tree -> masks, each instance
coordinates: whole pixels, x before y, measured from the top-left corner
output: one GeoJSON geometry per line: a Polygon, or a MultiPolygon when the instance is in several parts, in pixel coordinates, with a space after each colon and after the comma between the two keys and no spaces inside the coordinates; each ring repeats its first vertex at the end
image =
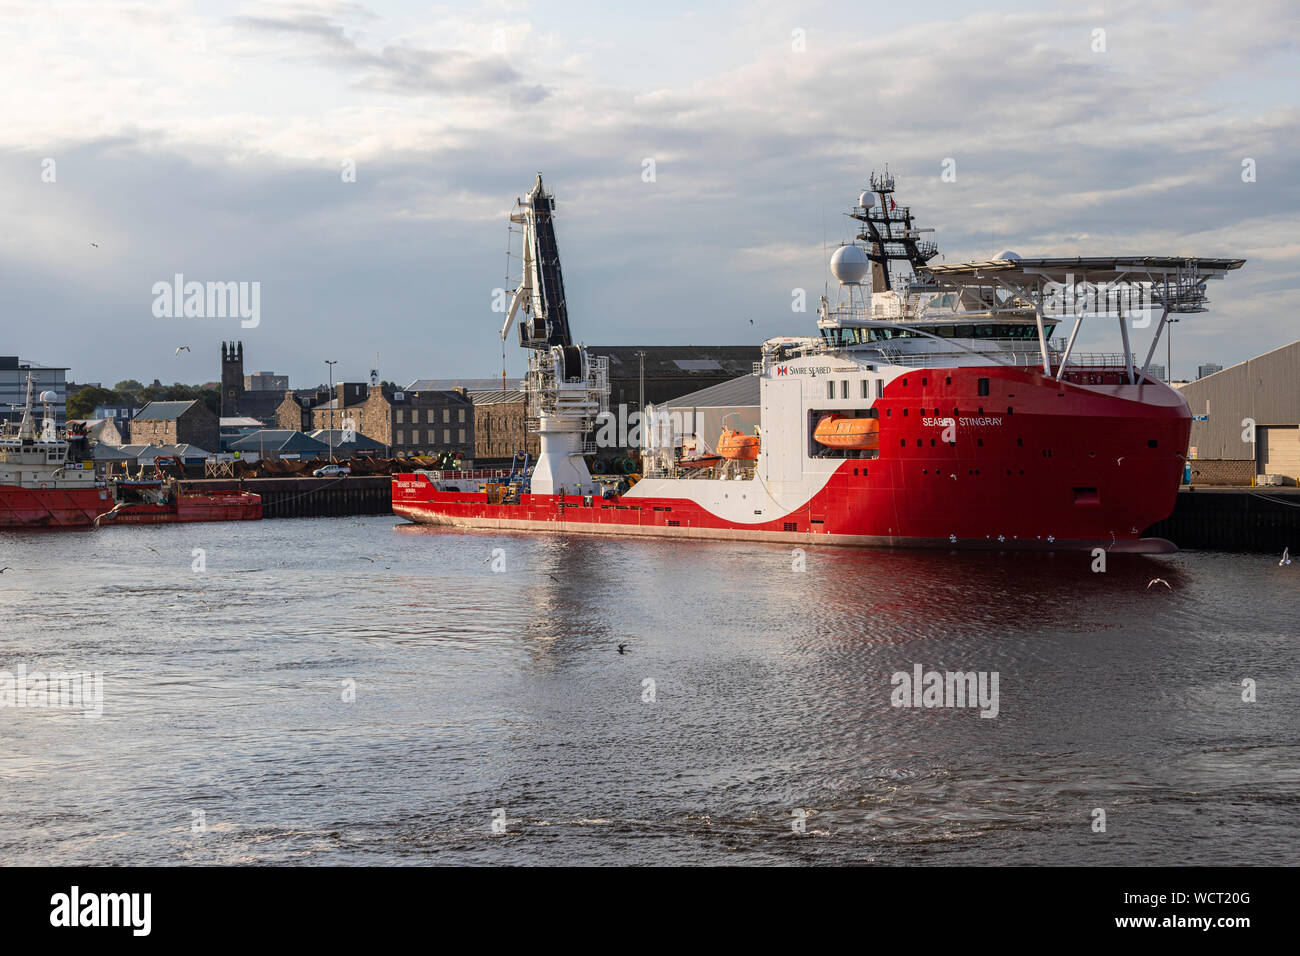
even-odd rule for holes
{"type": "Polygon", "coordinates": [[[139,404],[139,396],[144,387],[139,381],[132,379],[128,379],[115,384],[114,389],[118,394],[124,404],[133,405],[139,404]]]}
{"type": "Polygon", "coordinates": [[[112,406],[126,404],[119,393],[115,391],[96,386],[84,386],[68,397],[66,403],[66,414],[69,419],[84,419],[92,417],[94,408],[98,406],[112,406]]]}

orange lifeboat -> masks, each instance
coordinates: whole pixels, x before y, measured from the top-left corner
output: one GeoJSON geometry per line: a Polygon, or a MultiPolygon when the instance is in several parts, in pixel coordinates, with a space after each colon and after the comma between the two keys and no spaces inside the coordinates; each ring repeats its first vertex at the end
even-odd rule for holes
{"type": "Polygon", "coordinates": [[[757,460],[760,444],[759,436],[750,436],[734,429],[724,428],[719,439],[717,449],[722,458],[730,460],[757,460]]]}
{"type": "Polygon", "coordinates": [[[824,446],[836,449],[877,449],[879,444],[879,421],[874,418],[855,418],[833,413],[823,416],[819,421],[814,432],[814,439],[824,446]]]}

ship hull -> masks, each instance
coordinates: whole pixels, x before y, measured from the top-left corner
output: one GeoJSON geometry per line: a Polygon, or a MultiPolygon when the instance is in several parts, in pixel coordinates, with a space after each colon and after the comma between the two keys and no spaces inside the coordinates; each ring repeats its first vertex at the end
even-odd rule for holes
{"type": "MultiPolygon", "coordinates": [[[[792,546],[812,544],[1007,550],[1105,550],[1156,553],[1177,550],[1168,540],[1142,537],[1143,531],[1172,513],[1190,431],[1190,415],[1180,395],[1162,384],[1079,386],[1020,368],[913,369],[890,375],[875,406],[880,424],[879,458],[810,457],[806,441],[784,465],[761,463],[754,479],[646,478],[618,499],[522,494],[518,504],[491,504],[485,494],[438,490],[427,474],[394,476],[393,512],[414,522],[470,529],[611,534],[776,542],[792,546]]],[[[816,402],[821,381],[804,384],[801,414],[816,402]]],[[[786,430],[797,434],[802,419],[795,417],[786,430]]],[[[763,416],[782,414],[771,402],[763,416]]],[[[781,432],[764,427],[766,439],[781,432]]]]}
{"type": "Polygon", "coordinates": [[[112,508],[113,502],[108,490],[99,488],[58,488],[46,489],[28,488],[11,485],[0,485],[0,528],[75,528],[92,526],[95,517],[112,508]]]}
{"type": "Polygon", "coordinates": [[[165,504],[130,504],[110,515],[115,503],[107,488],[54,489],[36,489],[0,484],[0,528],[85,528],[94,526],[96,519],[102,517],[101,524],[154,524],[262,519],[261,497],[254,494],[218,495],[184,494],[165,504]]]}
{"type": "Polygon", "coordinates": [[[242,493],[228,495],[184,494],[165,504],[141,504],[129,505],[100,522],[104,525],[183,523],[225,521],[259,520],[263,517],[261,495],[242,493]]]}

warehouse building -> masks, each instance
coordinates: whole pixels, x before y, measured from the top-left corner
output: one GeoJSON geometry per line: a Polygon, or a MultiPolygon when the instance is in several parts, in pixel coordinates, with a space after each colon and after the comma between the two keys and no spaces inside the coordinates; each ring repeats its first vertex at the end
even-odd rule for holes
{"type": "Polygon", "coordinates": [[[1300,481],[1300,340],[1214,373],[1180,387],[1194,418],[1188,452],[1192,483],[1248,485],[1259,475],[1278,475],[1282,484],[1295,485],[1300,481]]]}
{"type": "Polygon", "coordinates": [[[587,346],[588,354],[607,357],[610,387],[609,405],[613,412],[622,404],[630,411],[639,409],[643,382],[645,405],[660,404],[707,387],[718,385],[752,373],[754,366],[761,358],[761,346],[749,346],[587,346]]]}
{"type": "MultiPolygon", "coordinates": [[[[33,401],[38,400],[42,392],[51,391],[57,396],[51,407],[59,426],[63,426],[66,416],[66,374],[68,369],[64,367],[48,367],[17,356],[0,356],[0,423],[20,421],[26,396],[28,374],[33,376],[33,401]]],[[[39,417],[40,411],[39,405],[36,411],[39,417]]]]}
{"type": "Polygon", "coordinates": [[[658,404],[648,404],[646,446],[674,448],[692,438],[696,439],[696,450],[702,453],[715,452],[724,427],[738,430],[748,435],[756,434],[760,419],[760,395],[761,379],[752,373],[658,404]]]}

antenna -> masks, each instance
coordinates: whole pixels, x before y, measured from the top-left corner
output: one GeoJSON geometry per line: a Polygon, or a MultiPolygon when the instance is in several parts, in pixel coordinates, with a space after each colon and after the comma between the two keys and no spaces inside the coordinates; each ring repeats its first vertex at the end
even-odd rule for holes
{"type": "Polygon", "coordinates": [[[824,285],[823,292],[823,297],[827,297],[829,288],[827,274],[828,269],[826,252],[827,246],[827,233],[825,215],[825,202],[823,201],[821,209],[823,232],[823,253],[822,260],[824,285]]]}

